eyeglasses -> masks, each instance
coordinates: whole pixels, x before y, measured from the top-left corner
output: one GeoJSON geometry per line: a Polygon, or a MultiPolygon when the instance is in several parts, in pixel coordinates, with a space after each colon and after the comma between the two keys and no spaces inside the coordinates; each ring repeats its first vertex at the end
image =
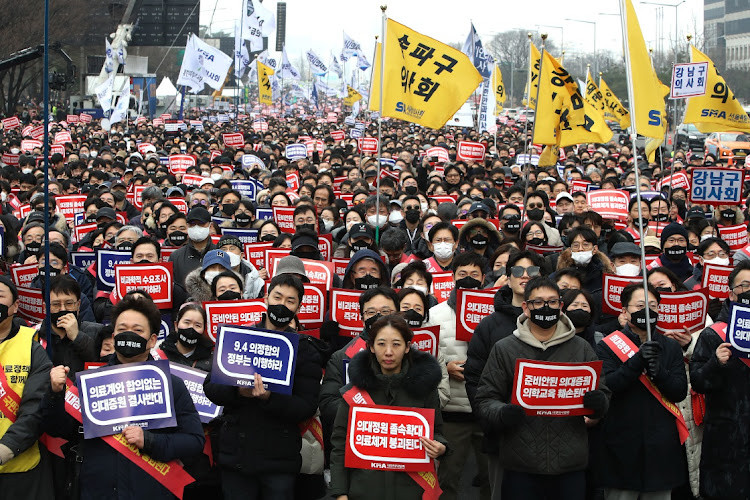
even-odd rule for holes
{"type": "Polygon", "coordinates": [[[527,267],[517,266],[512,266],[511,269],[511,273],[513,277],[520,278],[526,273],[530,277],[534,277],[539,276],[540,272],[540,266],[531,266],[527,267]]]}
{"type": "Polygon", "coordinates": [[[571,244],[571,250],[576,252],[582,250],[587,251],[593,249],[593,244],[592,244],[588,242],[581,243],[578,242],[571,244]]]}
{"type": "Polygon", "coordinates": [[[727,258],[729,255],[724,251],[722,250],[718,252],[714,251],[704,253],[703,258],[706,259],[710,260],[716,258],[714,257],[727,258]]]}
{"type": "Polygon", "coordinates": [[[744,282],[737,285],[730,290],[737,295],[740,293],[746,292],[746,291],[750,290],[750,283],[744,282]],[[739,289],[740,291],[738,292],[735,290],[739,289]]]}
{"type": "Polygon", "coordinates": [[[363,318],[367,319],[376,315],[379,313],[384,316],[394,314],[395,310],[388,307],[384,307],[379,310],[377,309],[368,309],[363,312],[363,318]]]}
{"type": "Polygon", "coordinates": [[[526,205],[527,210],[534,209],[544,209],[544,204],[542,203],[530,203],[526,205]]]}
{"type": "Polygon", "coordinates": [[[546,235],[545,234],[542,230],[537,230],[533,231],[530,231],[526,234],[529,236],[534,237],[538,237],[542,238],[546,235]]]}
{"type": "Polygon", "coordinates": [[[50,303],[50,308],[58,311],[64,306],[65,310],[70,311],[78,308],[77,307],[78,301],[68,300],[64,302],[55,301],[50,303]]]}
{"type": "Polygon", "coordinates": [[[553,309],[559,309],[561,304],[561,298],[556,298],[552,299],[546,301],[541,299],[537,299],[526,301],[527,306],[531,309],[539,309],[546,305],[553,309]]]}

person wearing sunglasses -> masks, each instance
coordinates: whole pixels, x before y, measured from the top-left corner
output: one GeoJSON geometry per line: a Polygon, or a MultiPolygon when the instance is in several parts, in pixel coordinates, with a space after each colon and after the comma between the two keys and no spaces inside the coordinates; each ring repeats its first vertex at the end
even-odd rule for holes
{"type": "Polygon", "coordinates": [[[583,407],[593,411],[588,417],[576,416],[566,417],[528,416],[520,405],[511,403],[517,359],[540,360],[553,360],[557,362],[578,363],[597,361],[597,356],[590,344],[576,333],[576,329],[571,321],[561,310],[563,305],[557,285],[548,278],[538,276],[529,281],[524,290],[523,313],[517,320],[515,332],[494,344],[478,385],[474,406],[484,429],[492,429],[495,447],[504,451],[495,467],[498,474],[502,474],[502,499],[507,500],[537,498],[586,498],[586,472],[589,454],[587,430],[587,419],[600,419],[607,413],[611,392],[604,382],[604,378],[599,378],[597,388],[583,394],[583,407]],[[555,456],[554,460],[540,460],[539,456],[548,457],[555,456]]]}

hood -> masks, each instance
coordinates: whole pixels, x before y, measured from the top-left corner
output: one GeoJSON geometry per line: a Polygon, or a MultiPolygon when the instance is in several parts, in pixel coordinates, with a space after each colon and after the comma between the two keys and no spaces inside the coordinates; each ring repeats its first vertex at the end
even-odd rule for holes
{"type": "Polygon", "coordinates": [[[512,333],[523,342],[534,347],[545,350],[550,347],[561,344],[569,340],[575,336],[575,328],[569,318],[562,312],[555,331],[549,341],[543,343],[534,337],[529,328],[529,319],[524,315],[519,316],[517,320],[517,329],[512,333]]]}
{"type": "Polygon", "coordinates": [[[352,284],[350,273],[355,264],[361,260],[367,258],[372,259],[377,262],[380,268],[381,276],[381,284],[390,285],[390,274],[380,255],[372,250],[368,249],[364,249],[355,253],[351,258],[345,270],[345,273],[342,281],[344,282],[344,288],[347,288],[347,283],[352,284]]]}
{"type": "Polygon", "coordinates": [[[410,357],[406,356],[401,373],[391,376],[383,375],[380,371],[379,367],[368,349],[361,351],[352,358],[348,370],[351,384],[361,389],[369,391],[374,390],[383,385],[390,384],[395,390],[405,390],[411,397],[422,398],[437,388],[442,378],[441,369],[436,359],[430,354],[411,348],[410,357]]]}
{"type": "Polygon", "coordinates": [[[468,231],[472,228],[478,226],[482,226],[488,231],[489,237],[489,246],[496,246],[501,239],[498,229],[491,223],[486,220],[480,218],[476,218],[467,222],[459,231],[459,243],[461,244],[466,243],[468,231]]]}
{"type": "MultiPolygon", "coordinates": [[[[185,279],[185,288],[191,301],[204,302],[214,300],[211,293],[211,288],[209,285],[201,275],[202,269],[198,268],[188,274],[185,279]]],[[[244,291],[244,277],[232,271],[241,278],[242,288],[244,291]]]]}
{"type": "Polygon", "coordinates": [[[594,254],[589,264],[582,266],[576,263],[572,257],[572,251],[569,247],[559,254],[557,269],[572,267],[584,272],[584,274],[598,272],[615,273],[615,268],[612,262],[603,252],[599,251],[594,254]]]}
{"type": "Polygon", "coordinates": [[[514,318],[517,318],[523,314],[521,306],[512,306],[513,292],[507,284],[499,290],[495,295],[494,300],[494,309],[496,313],[514,318]]]}

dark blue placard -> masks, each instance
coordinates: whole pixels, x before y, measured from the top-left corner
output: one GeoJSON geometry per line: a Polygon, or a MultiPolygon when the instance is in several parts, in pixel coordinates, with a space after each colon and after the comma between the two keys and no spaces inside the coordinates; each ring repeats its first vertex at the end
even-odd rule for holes
{"type": "Polygon", "coordinates": [[[85,270],[92,264],[96,261],[96,257],[95,252],[71,252],[71,261],[73,265],[85,270]]]}
{"type": "Polygon", "coordinates": [[[257,192],[263,189],[263,186],[257,180],[253,179],[244,180],[240,179],[231,180],[232,188],[240,192],[243,196],[247,196],[249,198],[254,201],[256,198],[257,192]]]}
{"type": "Polygon", "coordinates": [[[96,256],[97,289],[100,291],[111,291],[115,285],[115,270],[114,268],[116,264],[129,263],[131,262],[132,253],[128,251],[124,251],[103,249],[96,249],[96,256]]]}
{"type": "Polygon", "coordinates": [[[307,158],[307,146],[304,144],[300,144],[296,143],[294,144],[290,144],[286,146],[285,155],[289,161],[295,161],[301,159],[307,158]]]}
{"type": "Polygon", "coordinates": [[[174,409],[169,361],[161,360],[115,365],[77,373],[77,383],[81,399],[81,408],[85,439],[117,434],[128,426],[139,426],[145,430],[173,427],[177,425],[174,409]]]}
{"type": "Polygon", "coordinates": [[[222,236],[234,236],[238,238],[242,243],[254,243],[258,241],[258,229],[229,228],[222,228],[222,236]]]}
{"type": "Polygon", "coordinates": [[[733,355],[741,358],[750,358],[750,306],[746,306],[736,303],[732,303],[730,317],[727,328],[727,342],[731,343],[731,348],[733,355]]]}
{"type": "Polygon", "coordinates": [[[273,210],[269,208],[256,208],[256,218],[259,220],[266,220],[273,219],[273,210]]]}
{"type": "Polygon", "coordinates": [[[243,387],[252,387],[254,383],[254,373],[259,373],[267,390],[283,394],[291,394],[292,390],[299,336],[295,333],[262,330],[253,328],[228,325],[220,325],[214,352],[212,382],[243,387]]]}
{"type": "Polygon", "coordinates": [[[183,380],[187,389],[190,394],[201,422],[208,423],[222,413],[223,407],[217,405],[209,400],[205,395],[203,388],[203,384],[206,377],[207,373],[201,370],[174,363],[170,363],[171,373],[183,380]]]}
{"type": "Polygon", "coordinates": [[[171,331],[170,326],[172,323],[171,316],[171,312],[162,312],[161,316],[160,329],[157,337],[157,341],[160,342],[168,337],[171,331]]]}

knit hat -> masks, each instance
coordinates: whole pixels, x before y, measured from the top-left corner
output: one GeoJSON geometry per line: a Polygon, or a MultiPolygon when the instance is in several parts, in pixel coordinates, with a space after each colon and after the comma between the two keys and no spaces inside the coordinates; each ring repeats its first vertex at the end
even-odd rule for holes
{"type": "Polygon", "coordinates": [[[663,231],[661,235],[661,244],[662,250],[666,242],[670,237],[676,235],[683,236],[687,242],[689,236],[687,231],[681,224],[673,222],[666,226],[663,231]]]}

